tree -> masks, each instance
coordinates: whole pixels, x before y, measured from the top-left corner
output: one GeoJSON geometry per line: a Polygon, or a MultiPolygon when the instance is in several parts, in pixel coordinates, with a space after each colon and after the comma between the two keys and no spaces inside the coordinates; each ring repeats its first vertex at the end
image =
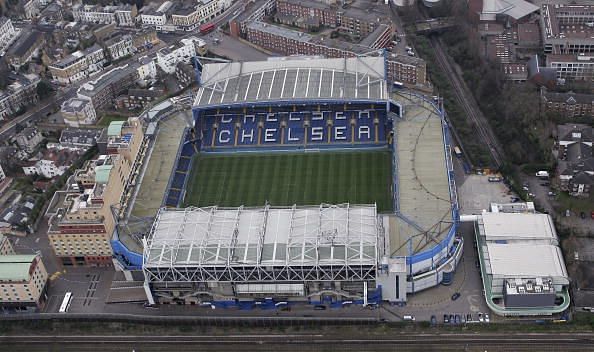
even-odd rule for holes
{"type": "Polygon", "coordinates": [[[41,100],[49,96],[54,90],[50,84],[43,80],[38,83],[37,88],[37,94],[41,100]]]}

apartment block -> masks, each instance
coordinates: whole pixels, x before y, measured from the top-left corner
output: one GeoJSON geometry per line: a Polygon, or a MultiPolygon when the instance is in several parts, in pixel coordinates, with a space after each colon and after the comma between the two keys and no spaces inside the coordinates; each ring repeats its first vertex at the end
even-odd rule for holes
{"type": "Polygon", "coordinates": [[[84,50],[75,52],[60,61],[50,64],[48,67],[53,77],[59,84],[66,85],[74,83],[86,78],[92,73],[102,70],[106,60],[104,50],[98,45],[96,44],[84,50]]]}
{"type": "Polygon", "coordinates": [[[541,102],[543,110],[549,112],[555,112],[560,114],[564,117],[570,119],[575,117],[590,116],[594,116],[594,94],[585,94],[569,92],[568,93],[548,92],[543,90],[541,93],[541,102]]]}
{"type": "Polygon", "coordinates": [[[38,101],[37,86],[40,80],[39,76],[32,74],[27,74],[23,75],[19,74],[9,74],[8,77],[11,82],[6,89],[0,91],[0,121],[17,113],[26,107],[34,104],[38,101]]]}
{"type": "Polygon", "coordinates": [[[33,57],[38,55],[45,42],[45,37],[41,32],[33,30],[27,33],[25,33],[9,48],[5,57],[8,63],[16,70],[30,61],[33,57]]]}
{"type": "Polygon", "coordinates": [[[135,25],[135,20],[138,13],[135,5],[108,6],[90,5],[84,5],[81,4],[73,6],[72,11],[75,21],[86,23],[105,24],[115,24],[126,27],[133,26],[135,25]]]}
{"type": "Polygon", "coordinates": [[[276,10],[276,0],[256,0],[254,1],[249,1],[238,15],[233,17],[229,22],[230,34],[235,37],[245,37],[247,34],[247,24],[255,21],[259,21],[263,20],[265,16],[271,15],[276,10]]]}
{"type": "Polygon", "coordinates": [[[76,97],[63,102],[61,106],[61,114],[66,124],[72,127],[79,127],[83,125],[87,125],[94,124],[97,118],[96,111],[92,103],[89,99],[83,99],[76,97]]]}
{"type": "Polygon", "coordinates": [[[39,255],[11,255],[0,255],[0,307],[6,311],[37,311],[42,308],[47,300],[47,289],[48,273],[39,255]]]}
{"type": "Polygon", "coordinates": [[[127,34],[121,34],[113,37],[105,41],[105,47],[112,61],[118,60],[127,56],[134,54],[135,50],[136,50],[133,45],[133,40],[131,35],[127,34]]]}
{"type": "Polygon", "coordinates": [[[14,142],[16,143],[21,150],[27,153],[32,153],[43,140],[44,138],[41,133],[37,128],[33,127],[27,127],[13,137],[14,142]]]}
{"type": "Polygon", "coordinates": [[[0,17],[0,53],[4,53],[11,44],[15,41],[19,34],[19,33],[14,27],[11,20],[6,17],[0,17]]]}
{"type": "Polygon", "coordinates": [[[220,14],[231,4],[231,0],[202,0],[198,2],[180,2],[176,3],[169,9],[170,21],[177,31],[191,31],[196,29],[201,25],[213,19],[220,14]]]}
{"type": "Polygon", "coordinates": [[[83,186],[82,193],[68,194],[62,205],[54,215],[50,217],[48,235],[52,248],[64,265],[112,266],[112,250],[109,243],[116,225],[115,212],[125,204],[131,181],[140,163],[141,153],[145,146],[142,124],[137,118],[132,118],[127,121],[112,122],[107,129],[107,155],[100,155],[98,159],[87,162],[82,169],[75,171],[74,180],[83,186]]]}
{"type": "MultiPolygon", "coordinates": [[[[330,58],[345,57],[352,57],[367,53],[373,49],[364,45],[350,43],[326,37],[313,36],[306,33],[256,21],[247,24],[247,39],[254,44],[285,55],[322,55],[330,58]]],[[[390,54],[387,58],[387,76],[389,80],[395,80],[414,85],[419,84],[426,84],[426,65],[423,59],[395,54],[390,54]]]]}
{"type": "Polygon", "coordinates": [[[190,63],[192,57],[196,56],[197,47],[203,47],[206,45],[203,40],[195,37],[189,37],[181,40],[175,44],[168,47],[160,49],[157,53],[157,64],[166,74],[174,74],[177,64],[181,62],[186,63],[190,63]]]}

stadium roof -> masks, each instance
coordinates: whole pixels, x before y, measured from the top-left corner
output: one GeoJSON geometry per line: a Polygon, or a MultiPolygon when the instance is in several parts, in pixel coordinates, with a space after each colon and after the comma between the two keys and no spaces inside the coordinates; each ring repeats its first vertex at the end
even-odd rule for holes
{"type": "Polygon", "coordinates": [[[281,100],[285,101],[309,99],[324,100],[384,100],[388,98],[383,57],[365,57],[325,59],[302,57],[277,59],[267,61],[251,62],[216,63],[204,65],[202,73],[202,83],[193,105],[198,108],[216,105],[225,105],[241,103],[251,103],[281,100]]]}
{"type": "Polygon", "coordinates": [[[216,207],[175,209],[163,208],[159,211],[145,245],[144,252],[145,267],[196,266],[273,266],[354,265],[377,265],[378,226],[375,205],[352,205],[348,204],[334,205],[323,204],[316,207],[305,207],[275,208],[267,206],[262,208],[220,208],[216,207]]]}

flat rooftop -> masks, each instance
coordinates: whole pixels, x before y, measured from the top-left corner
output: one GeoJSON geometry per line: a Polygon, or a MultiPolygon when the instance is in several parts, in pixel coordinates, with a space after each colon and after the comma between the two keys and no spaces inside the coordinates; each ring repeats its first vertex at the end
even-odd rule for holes
{"type": "Polygon", "coordinates": [[[488,243],[486,247],[488,255],[488,272],[495,277],[500,277],[511,278],[516,277],[523,278],[546,277],[552,277],[558,280],[563,279],[569,284],[568,276],[563,258],[563,255],[560,248],[554,245],[514,244],[504,244],[488,243]]]}
{"type": "Polygon", "coordinates": [[[485,235],[487,241],[494,241],[499,240],[503,241],[512,240],[528,240],[532,239],[539,240],[551,240],[557,243],[557,234],[551,217],[547,214],[515,213],[491,213],[487,212],[482,214],[483,223],[485,235]]]}

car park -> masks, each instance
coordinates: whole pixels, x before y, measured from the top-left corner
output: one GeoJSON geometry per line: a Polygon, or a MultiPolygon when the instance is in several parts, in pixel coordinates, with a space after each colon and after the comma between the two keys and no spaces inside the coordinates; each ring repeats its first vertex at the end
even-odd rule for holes
{"type": "Polygon", "coordinates": [[[454,301],[458,299],[461,295],[459,292],[454,293],[451,297],[451,300],[454,301]]]}

